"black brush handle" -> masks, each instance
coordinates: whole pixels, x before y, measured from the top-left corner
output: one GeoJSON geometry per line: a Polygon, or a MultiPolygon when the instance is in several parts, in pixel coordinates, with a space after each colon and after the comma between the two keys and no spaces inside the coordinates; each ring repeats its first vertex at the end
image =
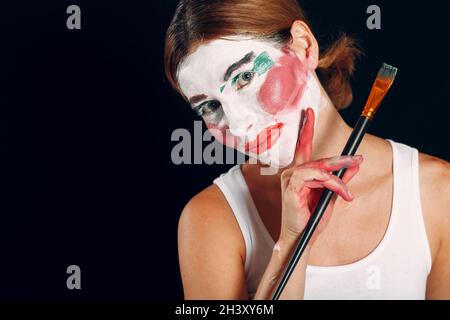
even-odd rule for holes
{"type": "MultiPolygon", "coordinates": [[[[321,219],[334,195],[334,192],[328,189],[325,189],[316,207],[299,239],[288,264],[285,269],[283,275],[271,300],[278,300],[288,281],[294,270],[304,251],[321,219]]],[[[342,153],[342,156],[354,156],[370,124],[370,119],[361,116],[353,130],[342,153]]],[[[342,178],[347,170],[346,168],[342,168],[342,169],[332,173],[338,177],[342,178]]]]}

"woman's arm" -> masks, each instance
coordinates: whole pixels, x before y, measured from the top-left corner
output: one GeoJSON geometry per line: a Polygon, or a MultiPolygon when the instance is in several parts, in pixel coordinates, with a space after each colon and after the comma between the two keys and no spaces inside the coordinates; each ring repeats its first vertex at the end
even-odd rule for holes
{"type": "Polygon", "coordinates": [[[245,277],[244,265],[245,257],[245,243],[236,220],[224,197],[216,186],[210,186],[190,200],[181,214],[178,227],[178,246],[179,260],[184,292],[184,298],[188,300],[195,299],[205,299],[212,300],[216,299],[229,300],[248,299],[245,277]]]}
{"type": "Polygon", "coordinates": [[[447,300],[450,299],[450,242],[448,222],[447,223],[447,234],[442,237],[438,251],[427,283],[427,293],[426,295],[427,299],[443,299],[447,300]]]}
{"type": "Polygon", "coordinates": [[[433,263],[431,272],[428,278],[426,299],[450,299],[450,164],[442,160],[426,155],[420,155],[420,182],[422,203],[428,235],[432,253],[433,263]]]}

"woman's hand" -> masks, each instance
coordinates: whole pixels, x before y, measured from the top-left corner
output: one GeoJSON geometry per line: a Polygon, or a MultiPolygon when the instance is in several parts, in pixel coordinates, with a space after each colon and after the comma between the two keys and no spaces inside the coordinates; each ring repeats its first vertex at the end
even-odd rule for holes
{"type": "MultiPolygon", "coordinates": [[[[314,124],[315,118],[313,110],[309,108],[306,111],[306,116],[305,123],[300,133],[292,165],[286,169],[281,174],[282,202],[282,221],[280,235],[280,240],[294,241],[298,238],[304,229],[311,215],[319,200],[324,188],[334,191],[338,195],[346,201],[353,201],[353,196],[348,189],[346,184],[352,179],[359,170],[359,166],[363,160],[362,156],[349,156],[328,158],[315,161],[311,161],[312,145],[314,130],[314,124]],[[330,173],[339,170],[344,167],[348,168],[342,180],[330,173]]],[[[335,196],[323,216],[308,246],[312,244],[315,238],[319,233],[323,231],[332,212],[336,196],[335,196]]]]}

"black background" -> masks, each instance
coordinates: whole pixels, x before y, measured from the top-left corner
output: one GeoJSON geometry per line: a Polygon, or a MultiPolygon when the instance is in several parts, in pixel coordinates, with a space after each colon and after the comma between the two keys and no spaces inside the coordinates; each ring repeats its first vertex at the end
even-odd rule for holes
{"type": "MultiPolygon", "coordinates": [[[[165,31],[177,1],[18,1],[1,3],[2,61],[0,107],[0,298],[182,298],[182,287],[178,269],[176,234],[178,217],[185,203],[195,194],[212,183],[213,179],[229,167],[218,165],[173,165],[169,154],[175,143],[170,140],[173,129],[184,128],[193,131],[194,116],[182,100],[172,91],[164,77],[162,58],[165,31]],[[66,287],[66,267],[72,264],[81,266],[82,289],[70,291],[66,287]],[[81,6],[81,30],[68,30],[66,9],[71,3],[81,6]]],[[[300,2],[307,12],[320,45],[325,47],[341,30],[358,39],[366,54],[359,60],[354,80],[354,104],[341,113],[351,125],[356,121],[374,78],[383,61],[400,68],[396,82],[370,130],[373,134],[413,146],[424,152],[449,160],[448,135],[449,126],[448,79],[448,17],[442,1],[411,2],[377,1],[382,10],[382,31],[366,29],[366,9],[373,1],[332,1],[306,0],[300,2]]]]}

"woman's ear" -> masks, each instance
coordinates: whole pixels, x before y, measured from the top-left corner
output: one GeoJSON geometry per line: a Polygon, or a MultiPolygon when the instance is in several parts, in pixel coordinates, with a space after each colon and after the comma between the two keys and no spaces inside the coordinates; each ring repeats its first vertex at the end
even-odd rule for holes
{"type": "Polygon", "coordinates": [[[292,37],[290,47],[297,55],[302,61],[307,63],[308,67],[312,70],[316,69],[318,65],[319,55],[319,47],[317,41],[309,28],[306,23],[300,20],[297,20],[292,24],[290,32],[292,37]]]}

